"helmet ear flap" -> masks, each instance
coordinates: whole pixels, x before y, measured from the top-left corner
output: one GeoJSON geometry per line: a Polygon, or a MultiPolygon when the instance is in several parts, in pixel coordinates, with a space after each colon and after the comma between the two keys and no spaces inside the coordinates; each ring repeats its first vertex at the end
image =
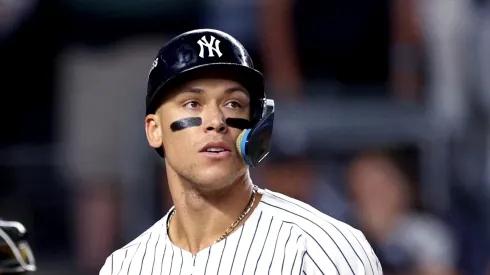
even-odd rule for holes
{"type": "Polygon", "coordinates": [[[252,125],[256,125],[263,117],[264,108],[265,100],[262,98],[258,98],[260,99],[253,100],[251,107],[252,111],[251,119],[252,125]]]}
{"type": "Polygon", "coordinates": [[[238,138],[236,144],[238,151],[247,165],[254,167],[258,165],[269,153],[271,145],[271,139],[273,128],[275,108],[274,107],[274,101],[271,99],[262,99],[262,105],[260,113],[258,109],[255,113],[257,117],[259,117],[258,121],[255,123],[251,129],[247,129],[242,132],[238,138]]]}

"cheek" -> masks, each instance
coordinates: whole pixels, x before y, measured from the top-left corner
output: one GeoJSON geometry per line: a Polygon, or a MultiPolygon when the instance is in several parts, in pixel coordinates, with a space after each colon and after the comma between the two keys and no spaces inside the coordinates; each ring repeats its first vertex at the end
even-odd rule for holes
{"type": "Polygon", "coordinates": [[[163,144],[166,152],[173,155],[175,153],[182,155],[187,152],[191,151],[194,143],[192,140],[192,134],[188,133],[191,130],[189,129],[177,132],[173,132],[169,129],[163,132],[163,144]]]}
{"type": "Polygon", "coordinates": [[[243,130],[241,129],[230,127],[229,130],[230,128],[230,133],[232,137],[236,139],[241,134],[243,130]]]}
{"type": "Polygon", "coordinates": [[[243,130],[241,129],[230,127],[229,129],[231,137],[236,140],[240,134],[241,134],[243,130]]]}

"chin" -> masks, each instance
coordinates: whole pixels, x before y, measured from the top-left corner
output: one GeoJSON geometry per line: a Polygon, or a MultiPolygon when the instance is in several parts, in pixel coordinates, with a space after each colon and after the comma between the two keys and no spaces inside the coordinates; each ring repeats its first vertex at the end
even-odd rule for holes
{"type": "Polygon", "coordinates": [[[246,166],[244,167],[237,167],[232,169],[231,167],[225,167],[218,165],[204,168],[196,174],[197,178],[194,183],[199,186],[200,189],[205,190],[218,190],[224,188],[233,184],[238,178],[245,176],[247,170],[246,166]]]}

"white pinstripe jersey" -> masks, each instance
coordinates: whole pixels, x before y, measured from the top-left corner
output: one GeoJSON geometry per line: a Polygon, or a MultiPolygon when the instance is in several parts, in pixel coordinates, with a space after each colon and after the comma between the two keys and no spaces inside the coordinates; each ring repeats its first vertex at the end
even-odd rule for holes
{"type": "Polygon", "coordinates": [[[222,241],[207,248],[194,255],[176,246],[169,240],[166,229],[167,215],[134,240],[122,248],[117,250],[108,257],[99,275],[181,275],[268,274],[306,274],[379,275],[383,274],[381,265],[371,246],[360,231],[348,225],[320,212],[307,204],[270,190],[259,189],[263,196],[256,209],[239,229],[222,241]]]}

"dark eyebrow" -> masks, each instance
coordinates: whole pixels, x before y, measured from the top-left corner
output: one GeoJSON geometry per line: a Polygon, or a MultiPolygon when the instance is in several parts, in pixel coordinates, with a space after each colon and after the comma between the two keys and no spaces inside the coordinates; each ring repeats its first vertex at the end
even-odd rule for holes
{"type": "Polygon", "coordinates": [[[185,90],[184,92],[199,94],[203,93],[204,91],[205,90],[198,88],[192,87],[190,88],[185,90]]]}

